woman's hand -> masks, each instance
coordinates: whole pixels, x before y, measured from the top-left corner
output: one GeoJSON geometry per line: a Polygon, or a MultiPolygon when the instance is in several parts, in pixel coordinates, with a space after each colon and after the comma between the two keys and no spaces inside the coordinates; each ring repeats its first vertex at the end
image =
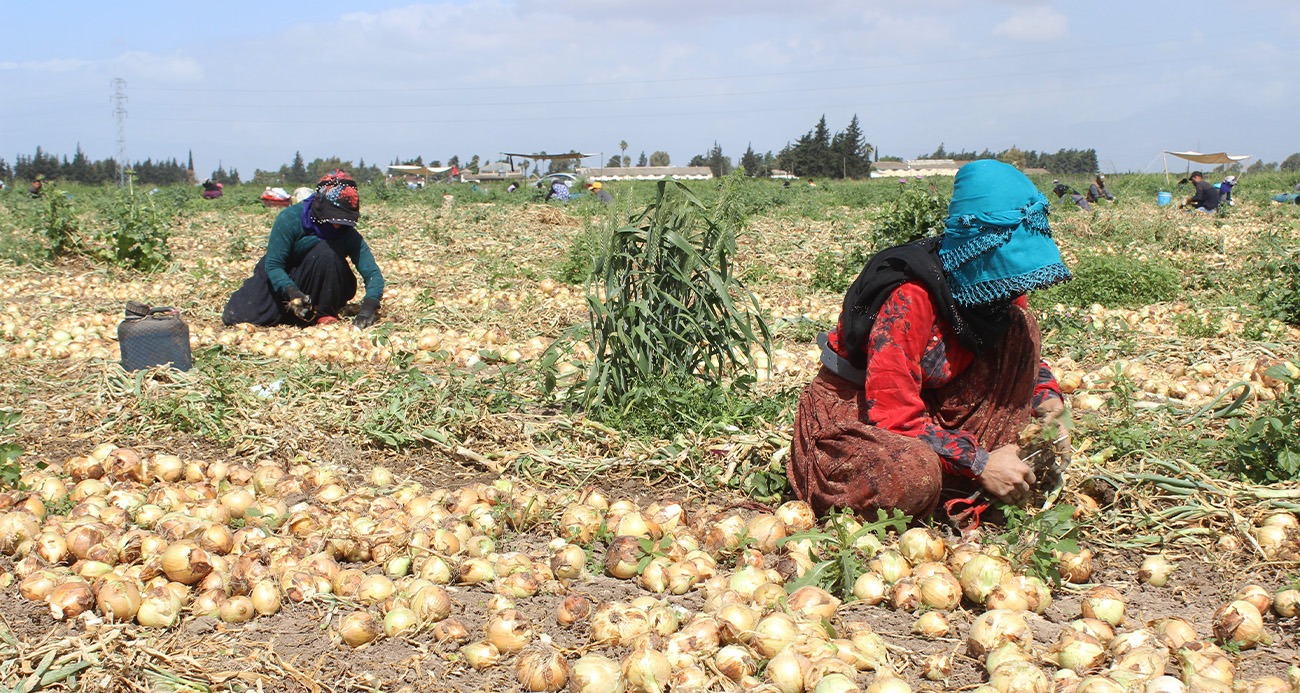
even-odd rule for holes
{"type": "Polygon", "coordinates": [[[1049,429],[1054,426],[1057,431],[1048,433],[1054,436],[1053,440],[1061,440],[1056,445],[1057,449],[1064,450],[1072,450],[1070,434],[1073,425],[1068,411],[1062,398],[1049,396],[1039,404],[1034,414],[1041,419],[1044,427],[1049,429]]]}
{"type": "Polygon", "coordinates": [[[998,448],[990,453],[985,469],[978,479],[985,491],[1001,501],[1015,505],[1022,505],[1030,499],[1033,486],[1036,480],[1033,469],[1019,458],[1017,445],[1010,444],[998,448]]]}

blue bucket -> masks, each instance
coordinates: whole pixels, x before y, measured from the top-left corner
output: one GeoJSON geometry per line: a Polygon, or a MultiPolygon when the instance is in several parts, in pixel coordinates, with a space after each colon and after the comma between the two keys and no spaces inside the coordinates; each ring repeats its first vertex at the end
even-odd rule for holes
{"type": "Polygon", "coordinates": [[[1172,201],[1172,194],[1169,192],[1157,192],[1157,206],[1168,206],[1172,201]]]}

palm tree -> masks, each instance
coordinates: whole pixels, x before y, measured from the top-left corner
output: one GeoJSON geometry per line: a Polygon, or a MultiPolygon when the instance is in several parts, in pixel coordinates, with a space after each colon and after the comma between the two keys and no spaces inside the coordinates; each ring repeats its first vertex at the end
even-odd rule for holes
{"type": "Polygon", "coordinates": [[[621,160],[624,168],[628,167],[630,164],[630,158],[626,155],[626,151],[628,148],[628,144],[625,140],[621,140],[619,144],[622,154],[621,160]]]}

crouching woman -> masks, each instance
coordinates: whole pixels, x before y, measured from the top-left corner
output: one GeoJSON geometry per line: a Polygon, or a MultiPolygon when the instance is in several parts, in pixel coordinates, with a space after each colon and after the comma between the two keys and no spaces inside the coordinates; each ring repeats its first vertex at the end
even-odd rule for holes
{"type": "Polygon", "coordinates": [[[1016,168],[990,159],[969,163],[957,173],[944,234],[888,249],[874,256],[847,292],[836,329],[820,337],[823,367],[800,396],[787,472],[795,493],[821,514],[832,508],[849,508],[874,518],[876,510],[898,510],[918,518],[934,512],[945,489],[967,495],[976,487],[1005,502],[1027,503],[1036,480],[1032,468],[1021,459],[1015,442],[1032,415],[1051,420],[1065,412],[1058,385],[1040,356],[1040,333],[1024,294],[1071,278],[1049,231],[1047,198],[1016,168]]]}
{"type": "Polygon", "coordinates": [[[359,197],[356,184],[346,172],[337,170],[321,178],[313,194],[300,203],[289,206],[278,214],[268,239],[266,252],[253,269],[253,273],[229,299],[221,317],[225,325],[248,323],[260,326],[287,324],[303,325],[336,322],[340,311],[357,293],[357,280],[348,264],[349,260],[364,281],[365,295],[352,324],[362,329],[375,324],[384,288],[384,278],[366,241],[355,229],[359,216],[359,197]]]}

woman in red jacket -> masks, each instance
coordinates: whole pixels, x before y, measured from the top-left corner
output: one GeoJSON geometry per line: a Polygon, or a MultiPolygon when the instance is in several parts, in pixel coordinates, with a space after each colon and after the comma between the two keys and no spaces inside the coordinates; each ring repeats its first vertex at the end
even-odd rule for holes
{"type": "Polygon", "coordinates": [[[943,488],[971,489],[977,486],[1000,500],[1021,505],[1028,500],[1036,480],[1032,468],[1020,459],[1015,442],[1032,415],[1051,420],[1065,412],[1060,390],[1041,356],[1037,322],[1027,308],[1025,293],[1071,278],[1049,231],[1047,198],[1018,169],[994,160],[968,163],[957,174],[944,234],[882,251],[873,258],[847,292],[837,328],[821,338],[823,367],[800,397],[787,473],[796,494],[821,514],[832,508],[850,508],[874,518],[876,509],[924,516],[936,509],[943,488]]]}

